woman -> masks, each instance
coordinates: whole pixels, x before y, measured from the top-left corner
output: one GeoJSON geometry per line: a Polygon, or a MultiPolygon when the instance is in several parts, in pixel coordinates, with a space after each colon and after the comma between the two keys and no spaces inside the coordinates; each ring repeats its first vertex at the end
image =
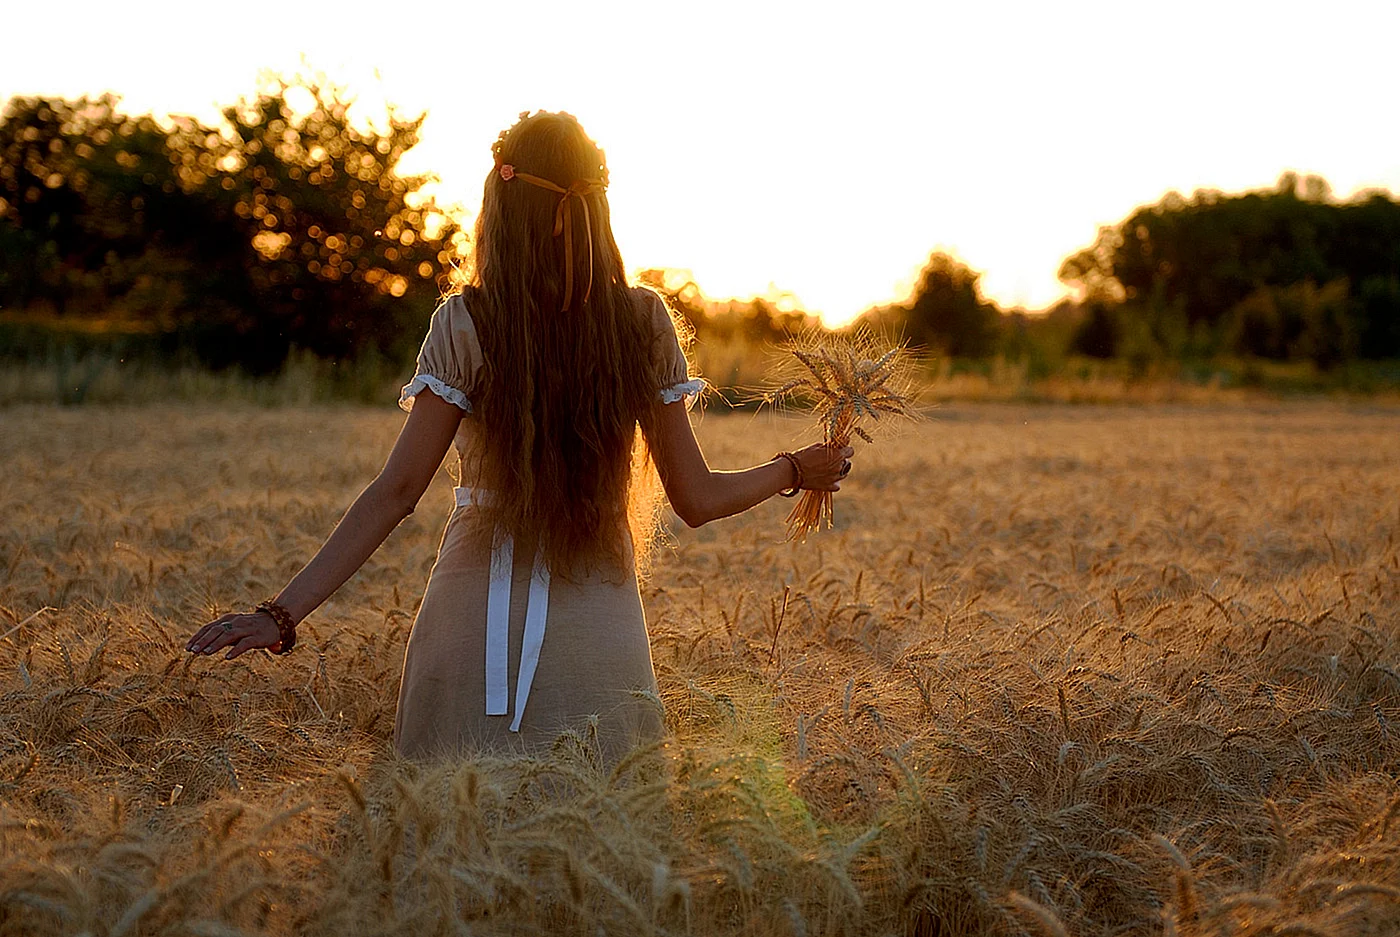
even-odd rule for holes
{"type": "Polygon", "coordinates": [[[408,757],[424,757],[473,750],[532,750],[593,720],[607,761],[662,732],[654,677],[637,582],[628,517],[638,427],[675,512],[691,527],[746,510],[777,493],[794,494],[800,489],[838,490],[853,451],[814,445],[742,471],[710,470],[692,431],[684,401],[702,388],[690,378],[671,317],[656,293],[626,285],[623,263],[611,230],[604,156],[570,114],[527,114],[497,141],[475,234],[471,284],[437,308],[400,405],[410,413],[383,469],[355,501],[315,557],[272,599],[250,612],[225,615],[201,628],[186,646],[191,652],[236,657],[258,647],[286,653],[295,644],[295,627],[356,571],[419,500],[452,444],[457,448],[462,482],[407,646],[395,725],[395,748],[408,757]]]}

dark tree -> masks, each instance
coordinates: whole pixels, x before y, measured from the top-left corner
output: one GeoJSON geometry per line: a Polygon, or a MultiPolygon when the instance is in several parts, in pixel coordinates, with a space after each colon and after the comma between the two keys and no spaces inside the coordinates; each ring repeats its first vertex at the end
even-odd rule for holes
{"type": "Polygon", "coordinates": [[[1098,299],[1085,302],[1082,312],[1084,317],[1074,332],[1070,344],[1070,351],[1095,358],[1108,359],[1118,355],[1122,337],[1117,307],[1098,299]]]}
{"type": "Polygon", "coordinates": [[[224,110],[225,125],[210,129],[187,117],[163,126],[152,118],[121,116],[112,97],[70,103],[37,98],[11,100],[0,124],[0,305],[47,308],[58,314],[128,319],[196,350],[205,362],[269,370],[279,366],[292,346],[335,359],[373,350],[400,358],[412,353],[452,255],[457,225],[418,192],[428,179],[397,175],[397,162],[417,141],[423,115],[405,118],[391,109],[373,128],[352,121],[344,91],[319,80],[273,78],[256,96],[224,110]]]}
{"type": "Polygon", "coordinates": [[[1190,347],[1278,357],[1306,357],[1325,365],[1351,356],[1382,357],[1400,354],[1400,202],[1375,192],[1347,202],[1335,201],[1325,180],[1285,173],[1275,189],[1234,195],[1200,190],[1189,201],[1172,192],[1155,205],[1140,208],[1119,224],[1101,229],[1094,245],[1064,260],[1059,277],[1090,295],[1120,301],[1128,315],[1151,318],[1163,313],[1181,316],[1190,347]]]}
{"type": "MultiPolygon", "coordinates": [[[[172,151],[185,175],[183,181],[217,230],[234,232],[245,293],[238,305],[259,310],[256,321],[235,313],[231,324],[239,331],[252,328],[273,348],[295,345],[329,357],[346,357],[365,347],[402,352],[419,340],[422,312],[440,292],[438,278],[449,261],[454,224],[430,203],[410,205],[411,197],[428,179],[400,176],[394,172],[399,159],[416,143],[424,115],[404,119],[390,111],[384,129],[360,130],[350,120],[344,91],[318,83],[291,84],[278,78],[275,87],[223,112],[231,133],[213,135],[196,125],[182,126],[172,139],[172,151]],[[297,114],[288,103],[288,90],[299,88],[315,105],[308,113],[297,114]]],[[[217,240],[199,245],[209,249],[205,262],[228,263],[228,245],[217,240]]]]}
{"type": "Polygon", "coordinates": [[[151,265],[142,260],[162,238],[153,220],[173,213],[169,203],[179,198],[165,149],[166,133],[151,117],[127,117],[116,112],[116,98],[107,96],[70,102],[40,98],[11,99],[0,119],[0,303],[7,307],[47,306],[59,315],[102,315],[112,301],[133,289],[151,265]]]}
{"type": "Polygon", "coordinates": [[[980,295],[979,274],[946,253],[934,252],[923,269],[910,299],[904,303],[872,310],[864,314],[859,321],[876,329],[900,334],[913,347],[924,347],[952,357],[983,358],[992,355],[996,349],[1001,316],[997,306],[980,295]]]}

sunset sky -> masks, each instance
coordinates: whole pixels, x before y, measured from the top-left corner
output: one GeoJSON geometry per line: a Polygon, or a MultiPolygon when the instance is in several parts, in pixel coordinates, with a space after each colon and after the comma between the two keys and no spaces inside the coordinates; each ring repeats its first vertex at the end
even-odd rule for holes
{"type": "Polygon", "coordinates": [[[37,4],[6,11],[9,40],[0,62],[0,96],[118,93],[127,111],[217,116],[217,108],[255,90],[259,69],[295,70],[303,59],[358,92],[367,112],[383,100],[430,113],[407,168],[439,174],[438,198],[475,212],[495,135],[526,108],[574,112],[608,153],[615,231],[630,266],[688,268],[711,296],[792,295],[835,325],[876,304],[904,297],[931,250],[946,249],[984,273],[984,293],[1005,306],[1044,307],[1065,292],[1054,276],[1063,256],[1093,241],[1097,229],[1171,189],[1270,187],[1284,169],[1323,174],[1341,197],[1368,186],[1400,192],[1400,122],[1395,121],[1400,4],[1365,2],[992,3],[666,3],[430,2],[222,5],[84,1],[65,4],[61,21],[37,4]]]}

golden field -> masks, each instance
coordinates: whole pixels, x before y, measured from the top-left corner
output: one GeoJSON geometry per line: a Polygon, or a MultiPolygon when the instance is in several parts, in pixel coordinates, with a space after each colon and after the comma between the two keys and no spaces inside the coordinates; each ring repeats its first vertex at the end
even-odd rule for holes
{"type": "MultiPolygon", "coordinates": [[[[0,934],[751,934],[1393,935],[1400,920],[1400,409],[1355,403],[1238,403],[1147,408],[951,404],[866,453],[836,500],[837,529],[781,544],[785,499],[693,532],[680,527],[659,549],[643,592],[672,739],[609,772],[592,763],[587,738],[562,738],[548,757],[418,766],[395,761],[389,744],[404,641],[450,505],[446,472],[374,558],[305,625],[290,657],[191,658],[183,643],[203,620],[269,595],[308,558],[385,456],[402,417],[389,407],[256,409],[236,404],[77,408],[19,405],[0,410],[0,934]]],[[[798,443],[805,421],[714,410],[697,424],[712,465],[736,468],[798,443]]]]}

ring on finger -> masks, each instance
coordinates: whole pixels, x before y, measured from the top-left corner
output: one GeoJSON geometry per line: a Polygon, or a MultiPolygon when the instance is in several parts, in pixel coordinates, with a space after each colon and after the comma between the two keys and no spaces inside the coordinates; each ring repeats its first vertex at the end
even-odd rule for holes
{"type": "Polygon", "coordinates": [[[226,621],[221,624],[222,630],[227,633],[232,631],[233,627],[231,622],[226,621]]]}
{"type": "Polygon", "coordinates": [[[844,477],[848,475],[851,469],[851,464],[850,460],[844,460],[839,473],[839,477],[844,477]]]}

